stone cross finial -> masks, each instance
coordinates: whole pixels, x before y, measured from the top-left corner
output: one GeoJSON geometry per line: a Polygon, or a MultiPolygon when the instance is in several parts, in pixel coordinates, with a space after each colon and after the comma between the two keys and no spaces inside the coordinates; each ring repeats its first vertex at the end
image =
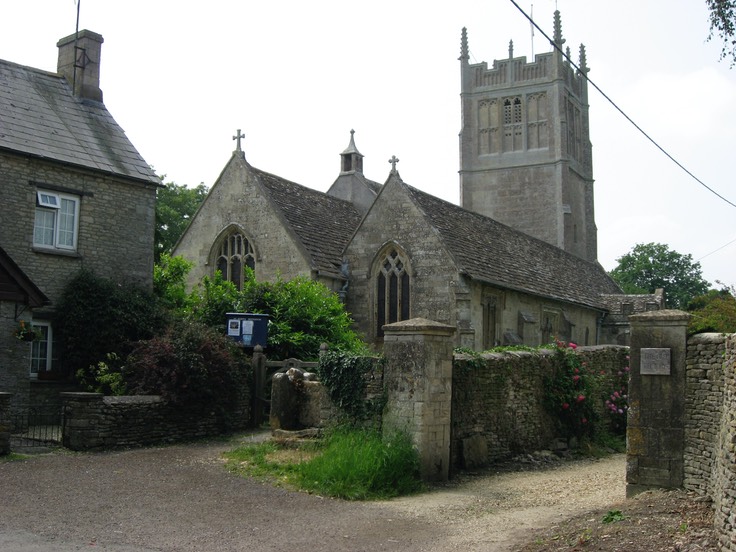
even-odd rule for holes
{"type": "Polygon", "coordinates": [[[396,165],[399,161],[399,160],[394,154],[392,157],[388,162],[392,165],[392,169],[391,172],[394,173],[396,172],[396,165]]]}
{"type": "Polygon", "coordinates": [[[245,137],[245,135],[241,133],[241,129],[237,129],[237,135],[232,137],[233,140],[237,140],[236,149],[237,153],[242,151],[241,146],[241,139],[245,137]]]}

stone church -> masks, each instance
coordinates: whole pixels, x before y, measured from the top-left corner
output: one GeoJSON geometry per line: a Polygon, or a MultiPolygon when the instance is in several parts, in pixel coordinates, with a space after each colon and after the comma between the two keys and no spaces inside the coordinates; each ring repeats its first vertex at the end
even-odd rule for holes
{"type": "Polygon", "coordinates": [[[456,326],[456,345],[480,350],[503,344],[539,345],[557,338],[583,344],[626,343],[627,325],[620,315],[627,304],[643,311],[662,308],[662,295],[625,297],[597,261],[591,147],[589,136],[585,48],[581,45],[578,71],[562,53],[563,40],[559,12],[554,13],[554,52],[536,55],[533,62],[514,57],[511,43],[508,58],[488,63],[470,64],[467,32],[462,29],[461,58],[460,206],[438,199],[403,181],[392,158],[392,168],[383,185],[363,175],[363,160],[352,130],[348,146],[340,155],[339,176],[324,194],[249,165],[238,139],[236,149],[173,252],[196,263],[189,276],[191,285],[218,270],[238,287],[242,284],[246,265],[255,271],[256,279],[310,277],[341,294],[358,330],[370,344],[381,345],[384,324],[420,317],[456,326]]]}

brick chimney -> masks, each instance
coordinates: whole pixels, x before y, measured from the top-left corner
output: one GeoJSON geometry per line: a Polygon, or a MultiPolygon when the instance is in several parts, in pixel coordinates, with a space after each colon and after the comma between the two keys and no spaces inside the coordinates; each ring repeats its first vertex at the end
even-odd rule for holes
{"type": "Polygon", "coordinates": [[[73,34],[58,41],[57,45],[59,52],[57,72],[66,79],[73,91],[74,95],[80,98],[102,102],[103,96],[100,86],[100,68],[101,46],[103,42],[103,36],[88,30],[82,30],[77,34],[73,34]]]}

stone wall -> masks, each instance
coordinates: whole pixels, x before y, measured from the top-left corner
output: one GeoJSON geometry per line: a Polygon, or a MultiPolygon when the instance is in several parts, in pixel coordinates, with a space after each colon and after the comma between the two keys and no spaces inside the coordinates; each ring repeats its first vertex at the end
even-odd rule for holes
{"type": "Polygon", "coordinates": [[[134,447],[160,443],[169,443],[217,435],[225,431],[245,428],[249,422],[249,410],[245,403],[237,414],[239,422],[228,428],[214,412],[200,412],[174,407],[157,396],[133,396],[107,397],[97,393],[62,393],[65,422],[62,442],[63,446],[75,450],[93,450],[123,447],[134,447]]]}
{"type": "Polygon", "coordinates": [[[736,498],[736,334],[728,335],[710,333],[696,335],[688,339],[686,373],[684,476],[684,487],[714,500],[715,524],[720,536],[721,550],[736,551],[736,513],[733,508],[736,498]]]}
{"type": "MultiPolygon", "coordinates": [[[[484,354],[478,359],[460,355],[455,357],[453,378],[451,463],[453,467],[470,468],[502,459],[516,454],[549,448],[555,438],[555,421],[546,411],[543,404],[544,392],[544,367],[549,365],[550,352],[515,352],[484,354]]],[[[628,365],[628,348],[616,346],[595,346],[591,347],[579,347],[576,351],[596,374],[603,371],[612,377],[628,365]]]]}

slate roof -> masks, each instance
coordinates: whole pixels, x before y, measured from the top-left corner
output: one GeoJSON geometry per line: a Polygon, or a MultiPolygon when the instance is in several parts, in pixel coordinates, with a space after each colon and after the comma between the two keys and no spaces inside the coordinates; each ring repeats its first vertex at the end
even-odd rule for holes
{"type": "Polygon", "coordinates": [[[600,294],[616,294],[622,292],[598,263],[588,262],[547,243],[515,230],[492,219],[454,205],[402,183],[417,206],[424,214],[454,259],[458,270],[474,279],[507,288],[553,299],[600,309],[606,309],[600,294]]]}
{"type": "Polygon", "coordinates": [[[328,195],[254,168],[253,170],[275,204],[280,210],[289,227],[302,243],[311,257],[312,268],[319,271],[337,275],[341,274],[342,252],[361,221],[361,216],[351,203],[328,195]]]}
{"type": "Polygon", "coordinates": [[[102,103],[75,97],[65,79],[56,74],[0,60],[0,148],[98,171],[117,176],[130,178],[160,185],[160,180],[141,156],[102,103]]]}

